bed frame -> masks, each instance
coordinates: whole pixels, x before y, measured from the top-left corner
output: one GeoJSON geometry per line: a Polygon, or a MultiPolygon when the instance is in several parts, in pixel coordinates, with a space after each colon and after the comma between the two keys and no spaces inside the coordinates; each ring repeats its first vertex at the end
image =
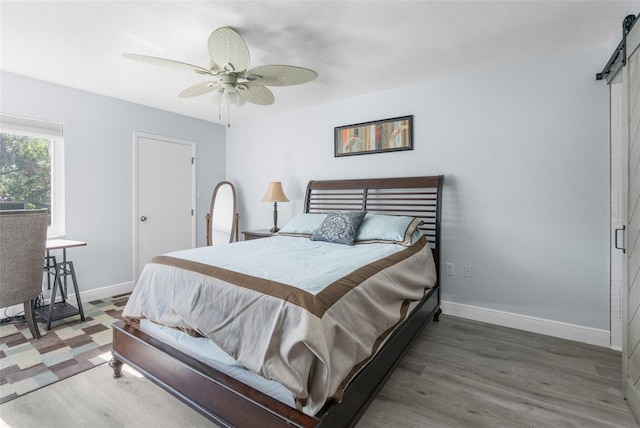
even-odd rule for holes
{"type": "MultiPolygon", "coordinates": [[[[329,401],[319,413],[312,417],[288,406],[210,367],[121,321],[113,324],[113,357],[110,363],[116,378],[121,376],[124,362],[217,424],[223,427],[349,427],[354,426],[422,329],[432,319],[437,322],[441,314],[439,280],[407,318],[392,334],[376,355],[351,382],[344,393],[342,402],[329,401]]],[[[304,212],[325,212],[333,210],[363,210],[382,214],[409,215],[421,218],[424,224],[420,227],[430,242],[439,276],[441,198],[444,176],[320,181],[310,181],[307,188],[304,212]]]]}

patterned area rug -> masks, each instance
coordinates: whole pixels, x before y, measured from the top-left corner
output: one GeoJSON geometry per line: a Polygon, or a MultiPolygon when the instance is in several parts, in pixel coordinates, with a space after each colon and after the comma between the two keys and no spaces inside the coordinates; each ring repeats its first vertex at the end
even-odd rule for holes
{"type": "Polygon", "coordinates": [[[44,325],[39,324],[42,338],[38,340],[33,340],[26,323],[8,324],[0,325],[0,403],[6,402],[40,388],[107,362],[110,358],[112,339],[111,324],[119,319],[130,294],[128,294],[101,300],[82,303],[86,321],[81,321],[79,316],[70,317],[56,322],[50,330],[44,331],[44,325]]]}

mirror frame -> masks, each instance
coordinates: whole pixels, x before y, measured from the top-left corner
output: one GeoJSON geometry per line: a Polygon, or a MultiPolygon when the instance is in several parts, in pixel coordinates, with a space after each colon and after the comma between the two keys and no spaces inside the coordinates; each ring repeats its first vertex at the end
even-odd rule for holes
{"type": "Polygon", "coordinates": [[[237,242],[238,240],[238,229],[239,215],[237,212],[237,200],[235,187],[230,181],[221,181],[216,186],[213,192],[210,205],[209,212],[205,215],[206,223],[206,245],[209,246],[213,245],[212,238],[212,218],[214,210],[216,198],[218,193],[219,188],[225,185],[229,185],[231,189],[233,201],[232,202],[233,211],[232,227],[228,243],[237,242]]]}

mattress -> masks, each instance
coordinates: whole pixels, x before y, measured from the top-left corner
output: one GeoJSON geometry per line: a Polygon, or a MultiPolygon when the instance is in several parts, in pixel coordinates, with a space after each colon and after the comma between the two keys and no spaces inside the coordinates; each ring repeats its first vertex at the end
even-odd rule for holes
{"type": "Polygon", "coordinates": [[[140,330],[178,350],[227,375],[291,407],[295,408],[295,401],[292,393],[279,383],[264,378],[252,371],[248,370],[221,349],[212,341],[204,337],[194,337],[173,328],[154,323],[143,318],[138,326],[140,330]]]}

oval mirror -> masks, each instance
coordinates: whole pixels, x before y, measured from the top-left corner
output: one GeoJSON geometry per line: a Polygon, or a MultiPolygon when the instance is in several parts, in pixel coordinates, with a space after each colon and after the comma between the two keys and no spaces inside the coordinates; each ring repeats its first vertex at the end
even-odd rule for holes
{"type": "Polygon", "coordinates": [[[214,190],[211,201],[210,209],[206,216],[207,222],[207,245],[213,245],[233,242],[238,240],[237,235],[238,215],[236,211],[236,193],[233,184],[227,181],[223,181],[218,183],[214,190]]]}

